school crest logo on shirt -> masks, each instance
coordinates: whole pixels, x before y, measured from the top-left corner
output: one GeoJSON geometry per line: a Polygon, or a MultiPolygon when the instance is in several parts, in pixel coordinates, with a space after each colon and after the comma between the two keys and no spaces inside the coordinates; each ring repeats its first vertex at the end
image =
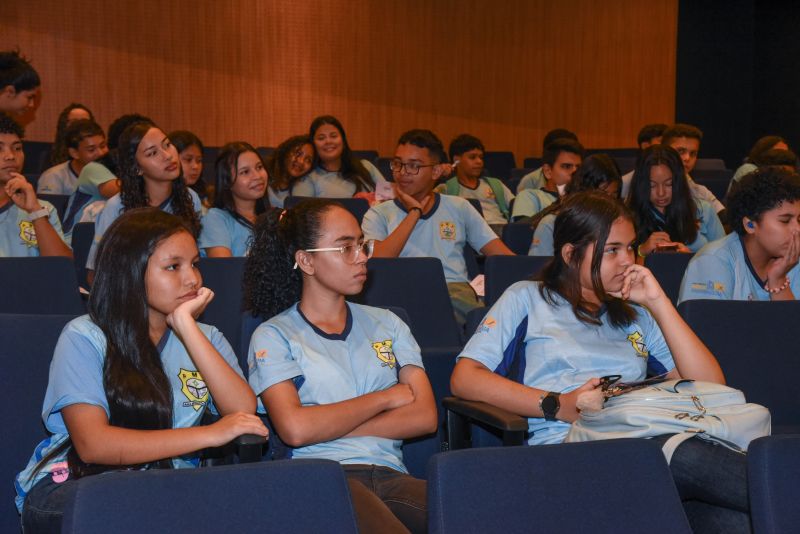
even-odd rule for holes
{"type": "Polygon", "coordinates": [[[497,325],[497,321],[491,316],[487,316],[482,322],[476,331],[480,333],[487,333],[493,328],[497,325]]]}
{"type": "Polygon", "coordinates": [[[649,352],[645,344],[642,336],[640,332],[637,331],[627,336],[627,340],[630,341],[632,345],[638,356],[645,358],[649,357],[649,352]]]}
{"type": "Polygon", "coordinates": [[[456,228],[454,223],[449,221],[444,221],[440,223],[439,228],[440,237],[441,239],[454,241],[456,238],[456,228]]]}
{"type": "Polygon", "coordinates": [[[376,342],[372,344],[372,348],[375,350],[377,358],[382,362],[381,367],[388,367],[392,370],[396,365],[396,358],[392,348],[392,340],[385,340],[380,342],[376,342]]]}
{"type": "Polygon", "coordinates": [[[716,294],[720,294],[725,292],[725,286],[722,282],[710,281],[705,282],[697,282],[691,283],[691,289],[695,292],[715,295],[716,294]]]}
{"type": "Polygon", "coordinates": [[[192,371],[181,368],[178,375],[182,385],[181,392],[185,395],[188,400],[182,404],[185,407],[191,407],[196,411],[205,406],[208,399],[208,389],[202,375],[197,371],[192,371]]]}
{"type": "Polygon", "coordinates": [[[32,247],[38,246],[37,236],[32,222],[28,221],[22,221],[19,225],[20,232],[19,235],[21,239],[27,246],[32,247]]]}

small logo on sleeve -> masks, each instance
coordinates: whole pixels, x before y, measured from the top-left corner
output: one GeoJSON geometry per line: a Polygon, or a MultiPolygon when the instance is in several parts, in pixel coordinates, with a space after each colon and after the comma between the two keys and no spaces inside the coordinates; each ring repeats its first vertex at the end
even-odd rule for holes
{"type": "Polygon", "coordinates": [[[372,348],[375,350],[377,358],[382,362],[381,367],[388,367],[392,370],[396,365],[396,358],[392,348],[393,340],[385,340],[383,341],[372,343],[372,348]]]}
{"type": "Polygon", "coordinates": [[[187,407],[191,407],[196,411],[205,406],[208,400],[208,389],[202,375],[197,371],[192,371],[181,368],[178,375],[182,385],[181,391],[186,397],[188,401],[183,402],[182,406],[187,407]]]}
{"type": "Polygon", "coordinates": [[[488,333],[491,329],[495,327],[497,323],[495,319],[491,316],[487,316],[482,322],[476,331],[476,332],[481,333],[488,333]]]}
{"type": "Polygon", "coordinates": [[[725,292],[725,285],[721,282],[716,282],[710,280],[706,282],[693,282],[690,286],[692,291],[696,293],[710,294],[713,295],[720,294],[725,292]]]}

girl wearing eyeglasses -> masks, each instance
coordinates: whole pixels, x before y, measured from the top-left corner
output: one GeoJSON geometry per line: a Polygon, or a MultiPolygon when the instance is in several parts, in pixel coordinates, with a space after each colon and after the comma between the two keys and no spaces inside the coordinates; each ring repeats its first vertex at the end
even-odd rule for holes
{"type": "Polygon", "coordinates": [[[321,116],[314,119],[310,127],[310,137],[314,144],[316,155],[314,162],[314,169],[306,179],[296,185],[293,190],[294,196],[337,198],[345,198],[357,195],[375,193],[376,183],[386,181],[378,169],[368,161],[354,157],[351,150],[342,124],[334,116],[321,116]]]}
{"type": "Polygon", "coordinates": [[[222,147],[216,161],[216,181],[214,206],[203,219],[202,229],[198,242],[199,247],[205,250],[208,257],[239,257],[246,256],[254,222],[257,216],[266,210],[264,198],[267,187],[268,176],[260,154],[247,142],[231,142],[222,147]]]}
{"type": "Polygon", "coordinates": [[[303,180],[308,174],[311,169],[315,153],[313,144],[308,136],[300,135],[291,137],[280,144],[272,155],[267,163],[269,178],[268,191],[270,206],[283,208],[285,199],[291,195],[295,184],[303,180]]]}
{"type": "Polygon", "coordinates": [[[254,331],[249,350],[250,385],[263,403],[281,440],[292,448],[292,458],[327,458],[342,463],[347,476],[361,532],[424,532],[426,528],[426,482],[410,477],[402,461],[401,440],[436,432],[437,414],[433,394],[422,364],[420,349],[405,323],[389,311],[346,302],[345,296],[360,293],[366,280],[366,263],[372,253],[372,241],[365,241],[357,220],[346,210],[334,201],[312,200],[286,211],[270,210],[255,224],[253,245],[245,269],[245,299],[247,308],[255,315],[268,319],[254,331]]]}

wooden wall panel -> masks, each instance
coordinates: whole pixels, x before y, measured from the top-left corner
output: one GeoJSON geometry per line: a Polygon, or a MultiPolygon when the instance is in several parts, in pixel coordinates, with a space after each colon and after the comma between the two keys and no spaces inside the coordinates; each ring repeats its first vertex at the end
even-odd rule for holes
{"type": "Polygon", "coordinates": [[[677,0],[560,0],[228,0],[224,1],[80,0],[33,0],[29,2],[4,2],[0,9],[0,50],[18,46],[32,60],[43,79],[43,98],[35,121],[28,126],[28,139],[51,140],[58,112],[72,100],[87,104],[105,127],[118,115],[134,110],[151,116],[166,129],[192,129],[211,146],[238,139],[272,147],[288,136],[306,131],[313,116],[330,112],[343,121],[353,148],[372,148],[389,155],[400,132],[413,127],[431,127],[447,144],[454,135],[466,131],[481,137],[489,150],[513,150],[518,158],[539,153],[543,133],[556,126],[575,130],[587,147],[633,146],[638,128],[646,122],[670,122],[674,115],[677,0]]]}

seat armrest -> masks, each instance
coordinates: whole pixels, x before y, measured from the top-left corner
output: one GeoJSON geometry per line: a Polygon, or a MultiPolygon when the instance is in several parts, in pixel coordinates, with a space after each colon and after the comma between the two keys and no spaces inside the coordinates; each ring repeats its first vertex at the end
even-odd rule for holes
{"type": "Polygon", "coordinates": [[[472,420],[485,424],[502,431],[507,432],[512,432],[527,431],[528,424],[526,419],[518,415],[493,405],[479,401],[472,401],[461,399],[457,397],[447,397],[441,400],[444,407],[449,411],[472,420]]]}
{"type": "Polygon", "coordinates": [[[267,438],[254,434],[245,434],[236,438],[233,442],[236,448],[236,453],[239,463],[248,463],[257,462],[261,460],[263,453],[263,449],[267,442],[267,438]]]}

